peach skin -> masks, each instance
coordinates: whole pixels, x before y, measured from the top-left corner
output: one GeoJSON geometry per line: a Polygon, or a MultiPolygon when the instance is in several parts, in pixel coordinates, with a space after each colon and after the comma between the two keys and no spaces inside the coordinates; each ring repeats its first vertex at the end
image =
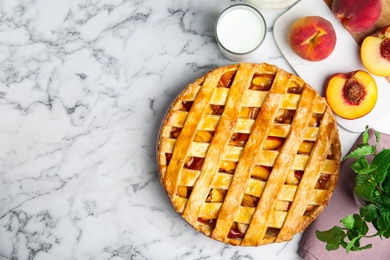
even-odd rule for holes
{"type": "Polygon", "coordinates": [[[336,44],[337,38],[333,25],[329,21],[322,17],[318,16],[306,16],[301,18],[294,22],[289,31],[288,39],[291,49],[300,57],[306,60],[311,61],[319,61],[323,60],[328,57],[332,53],[334,49],[336,44]]]}
{"type": "Polygon", "coordinates": [[[338,20],[341,22],[345,29],[352,33],[358,33],[366,31],[372,27],[378,20],[381,14],[382,10],[382,0],[334,0],[332,6],[332,11],[338,20]]]}

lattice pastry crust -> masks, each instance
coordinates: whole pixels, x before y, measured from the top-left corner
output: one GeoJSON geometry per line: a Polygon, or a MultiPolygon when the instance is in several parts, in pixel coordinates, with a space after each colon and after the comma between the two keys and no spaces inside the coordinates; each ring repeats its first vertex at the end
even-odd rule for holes
{"type": "Polygon", "coordinates": [[[234,245],[255,246],[291,240],[297,232],[302,232],[318,215],[326,205],[333,192],[338,179],[341,151],[336,121],[324,98],[300,78],[275,66],[264,63],[260,64],[242,63],[215,69],[188,85],[173,103],[164,120],[159,134],[157,159],[161,181],[176,211],[197,230],[217,240],[234,245]]]}

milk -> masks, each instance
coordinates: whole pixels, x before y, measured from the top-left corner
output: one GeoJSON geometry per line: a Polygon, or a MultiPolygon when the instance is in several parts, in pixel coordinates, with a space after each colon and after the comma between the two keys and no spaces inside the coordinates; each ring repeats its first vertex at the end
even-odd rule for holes
{"type": "Polygon", "coordinates": [[[219,47],[222,54],[229,59],[241,61],[247,59],[253,51],[259,47],[265,37],[266,27],[264,19],[258,11],[249,5],[234,5],[223,12],[219,18],[216,25],[216,36],[219,47]]]}

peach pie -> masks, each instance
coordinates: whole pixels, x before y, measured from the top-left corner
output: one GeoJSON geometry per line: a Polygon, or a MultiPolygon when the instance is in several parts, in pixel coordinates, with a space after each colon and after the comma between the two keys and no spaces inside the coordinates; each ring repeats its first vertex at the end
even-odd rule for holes
{"type": "Polygon", "coordinates": [[[188,85],[172,104],[164,120],[159,133],[157,157],[160,179],[176,211],[197,230],[214,239],[234,245],[255,246],[291,240],[297,232],[302,232],[318,215],[325,207],[333,192],[338,179],[341,153],[341,149],[336,121],[324,98],[300,78],[275,66],[264,63],[260,64],[242,63],[217,68],[188,85]]]}

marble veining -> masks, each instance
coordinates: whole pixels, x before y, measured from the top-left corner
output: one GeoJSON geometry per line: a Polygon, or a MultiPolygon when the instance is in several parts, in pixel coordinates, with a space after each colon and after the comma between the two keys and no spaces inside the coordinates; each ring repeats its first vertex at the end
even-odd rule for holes
{"type": "MultiPolygon", "coordinates": [[[[0,3],[0,259],[116,259],[265,259],[299,259],[296,252],[300,236],[295,236],[294,241],[255,248],[233,247],[217,242],[193,230],[173,209],[160,184],[155,162],[156,139],[159,127],[166,110],[175,97],[187,84],[212,68],[231,63],[218,52],[214,36],[214,24],[217,16],[224,8],[241,1],[115,0],[40,0],[19,1],[7,0],[0,3]]],[[[287,70],[292,71],[275,44],[272,33],[273,22],[284,10],[264,11],[268,27],[265,41],[252,61],[272,63],[287,70]]]]}

